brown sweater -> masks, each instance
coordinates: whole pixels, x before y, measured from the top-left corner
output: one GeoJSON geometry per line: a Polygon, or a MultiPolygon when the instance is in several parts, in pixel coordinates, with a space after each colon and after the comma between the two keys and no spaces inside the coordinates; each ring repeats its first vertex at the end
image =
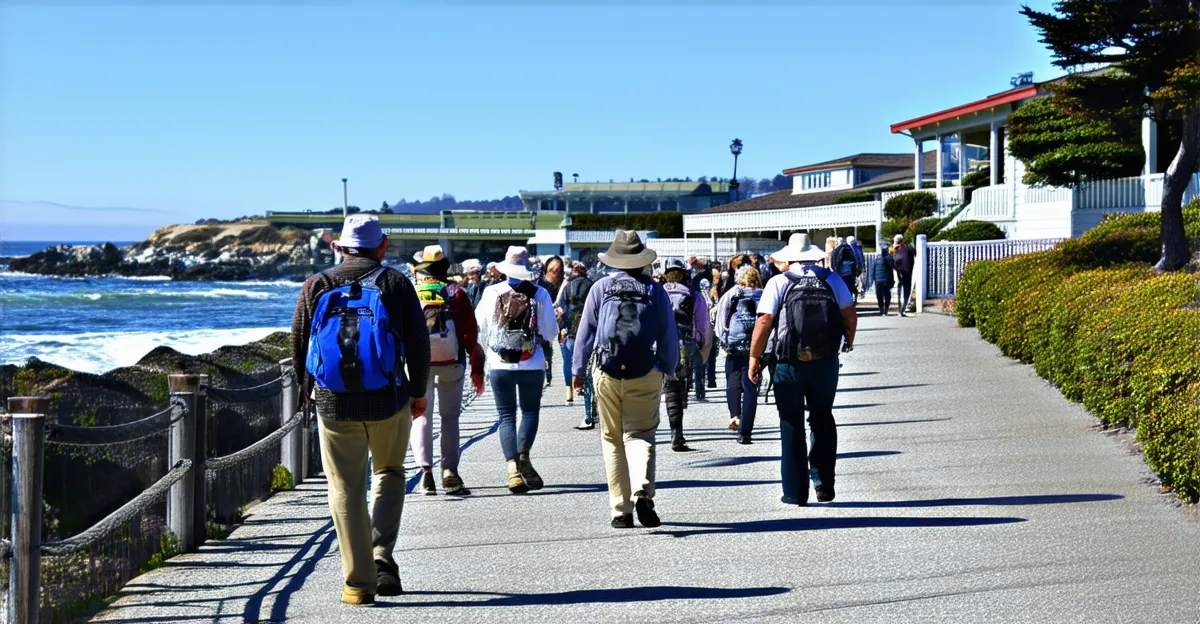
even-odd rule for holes
{"type": "MultiPolygon", "coordinates": [[[[317,387],[313,392],[319,416],[336,420],[357,421],[383,420],[393,415],[411,399],[425,397],[430,363],[430,349],[428,331],[423,313],[413,285],[398,271],[389,269],[384,272],[378,281],[384,306],[387,311],[400,351],[398,361],[404,361],[397,387],[361,393],[336,393],[317,387]]],[[[292,321],[291,353],[297,370],[304,371],[314,311],[320,295],[326,291],[349,283],[366,275],[379,266],[377,261],[365,257],[347,256],[344,263],[326,271],[312,276],[305,283],[298,298],[292,321]]],[[[306,399],[314,385],[311,375],[303,373],[303,395],[306,399]]]]}

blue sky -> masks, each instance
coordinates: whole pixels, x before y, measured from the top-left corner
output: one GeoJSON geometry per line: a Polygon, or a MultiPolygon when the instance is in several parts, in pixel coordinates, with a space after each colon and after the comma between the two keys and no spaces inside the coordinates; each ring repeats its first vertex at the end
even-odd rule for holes
{"type": "Polygon", "coordinates": [[[580,181],[730,174],[729,141],[736,136],[746,143],[738,173],[762,178],[790,167],[864,151],[911,152],[911,141],[889,133],[889,124],[1006,90],[1010,76],[1032,69],[1039,80],[1058,75],[1015,2],[992,0],[910,2],[871,0],[785,2],[550,3],[223,2],[207,6],[185,3],[0,3],[0,236],[12,240],[135,240],[171,223],[283,210],[326,209],[341,205],[341,177],[349,177],[350,202],[364,207],[449,193],[461,199],[488,199],[551,186],[551,172],[580,173],[580,181]]]}

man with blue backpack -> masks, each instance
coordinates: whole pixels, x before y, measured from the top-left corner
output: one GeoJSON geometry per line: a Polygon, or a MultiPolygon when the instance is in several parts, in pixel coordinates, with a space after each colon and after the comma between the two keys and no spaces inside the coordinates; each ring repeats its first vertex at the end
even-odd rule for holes
{"type": "Polygon", "coordinates": [[[762,295],[762,282],[759,272],[754,266],[746,265],[736,271],[736,284],[723,295],[716,305],[716,333],[720,338],[720,344],[727,354],[725,362],[726,394],[730,419],[729,429],[737,431],[739,444],[750,444],[757,408],[758,384],[752,383],[748,374],[751,342],[757,318],[757,308],[762,295]]]}
{"type": "Polygon", "coordinates": [[[646,247],[635,231],[621,230],[600,261],[616,271],[596,282],[589,292],[576,338],[572,369],[575,389],[582,390],[593,350],[598,351],[595,391],[601,425],[601,438],[612,513],[611,527],[620,529],[633,527],[633,511],[643,527],[656,527],[662,524],[654,508],[655,480],[655,433],[659,423],[659,406],[665,374],[675,373],[679,357],[678,333],[670,300],[665,290],[648,276],[646,270],[657,257],[656,252],[646,247]]]}
{"type": "Polygon", "coordinates": [[[381,265],[389,244],[376,217],[363,214],[348,215],[336,247],[345,259],[340,265],[308,278],[300,293],[292,320],[292,361],[305,363],[303,397],[316,405],[322,462],[328,481],[328,499],[339,544],[344,581],[342,601],[356,605],[373,604],[376,595],[393,596],[403,593],[394,553],[405,495],[405,459],[413,418],[422,417],[426,410],[426,388],[430,365],[430,343],[426,321],[412,283],[399,272],[381,265]],[[367,508],[368,452],[373,458],[374,487],[371,512],[367,508]]]}
{"type": "Polygon", "coordinates": [[[807,234],[797,233],[790,237],[788,245],[771,256],[774,261],[788,263],[787,271],[771,279],[765,286],[757,311],[759,315],[752,338],[749,365],[750,382],[759,383],[767,344],[773,338],[776,361],[773,379],[777,409],[780,416],[782,503],[792,505],[807,506],[810,478],[819,502],[833,501],[834,497],[837,433],[832,411],[837,388],[839,369],[838,354],[852,351],[858,319],[853,298],[841,276],[815,264],[824,260],[824,251],[810,243],[807,234]],[[804,418],[807,409],[812,448],[806,444],[804,418]]]}

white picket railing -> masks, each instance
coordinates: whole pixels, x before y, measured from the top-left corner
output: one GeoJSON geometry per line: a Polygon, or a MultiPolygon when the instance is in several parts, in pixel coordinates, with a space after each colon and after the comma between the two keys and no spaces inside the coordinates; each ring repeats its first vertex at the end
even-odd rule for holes
{"type": "Polygon", "coordinates": [[[1075,208],[1080,209],[1118,209],[1140,207],[1158,208],[1162,203],[1164,174],[1155,174],[1149,176],[1092,181],[1079,185],[1075,194],[1075,208]]]}
{"type": "MultiPolygon", "coordinates": [[[[611,243],[615,238],[616,230],[577,230],[573,229],[566,232],[566,243],[611,243]]],[[[643,241],[650,240],[649,231],[637,231],[638,235],[643,241]]]]}
{"type": "MultiPolygon", "coordinates": [[[[684,259],[690,256],[704,257],[710,259],[713,254],[712,239],[698,237],[689,239],[679,238],[652,238],[646,239],[646,246],[657,252],[660,262],[669,259],[684,259]]],[[[738,252],[737,239],[733,238],[717,238],[716,260],[722,261],[738,252]]]]}
{"type": "Polygon", "coordinates": [[[926,279],[925,293],[928,298],[952,298],[956,296],[958,283],[967,265],[978,260],[991,260],[1051,249],[1063,239],[1028,239],[1024,240],[971,241],[967,242],[932,242],[927,244],[926,279]]]}
{"type": "Polygon", "coordinates": [[[873,226],[882,221],[882,202],[865,202],[827,205],[811,207],[743,212],[711,213],[684,215],[684,232],[689,233],[768,231],[785,231],[854,226],[873,226]]]}
{"type": "Polygon", "coordinates": [[[1005,184],[997,185],[979,188],[973,191],[970,203],[970,218],[986,220],[1013,218],[1013,206],[1011,188],[1005,184]]]}

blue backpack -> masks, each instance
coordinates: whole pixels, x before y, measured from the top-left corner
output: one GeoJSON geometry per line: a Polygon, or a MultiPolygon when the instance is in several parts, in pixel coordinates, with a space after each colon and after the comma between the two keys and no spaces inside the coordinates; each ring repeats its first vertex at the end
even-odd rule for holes
{"type": "Polygon", "coordinates": [[[751,341],[757,318],[757,307],[762,295],[762,290],[738,287],[740,291],[732,297],[728,305],[726,320],[726,331],[721,342],[727,353],[744,355],[749,354],[751,341]]]}
{"type": "Polygon", "coordinates": [[[657,316],[653,300],[653,283],[647,279],[645,283],[626,274],[617,274],[601,300],[598,312],[597,346],[599,367],[607,373],[621,379],[631,379],[643,376],[652,370],[656,362],[657,316]]]}
{"type": "Polygon", "coordinates": [[[396,341],[377,281],[386,270],[381,266],[358,280],[322,293],[318,299],[313,318],[305,367],[319,386],[336,393],[354,393],[378,390],[393,385],[397,366],[396,341]]]}

